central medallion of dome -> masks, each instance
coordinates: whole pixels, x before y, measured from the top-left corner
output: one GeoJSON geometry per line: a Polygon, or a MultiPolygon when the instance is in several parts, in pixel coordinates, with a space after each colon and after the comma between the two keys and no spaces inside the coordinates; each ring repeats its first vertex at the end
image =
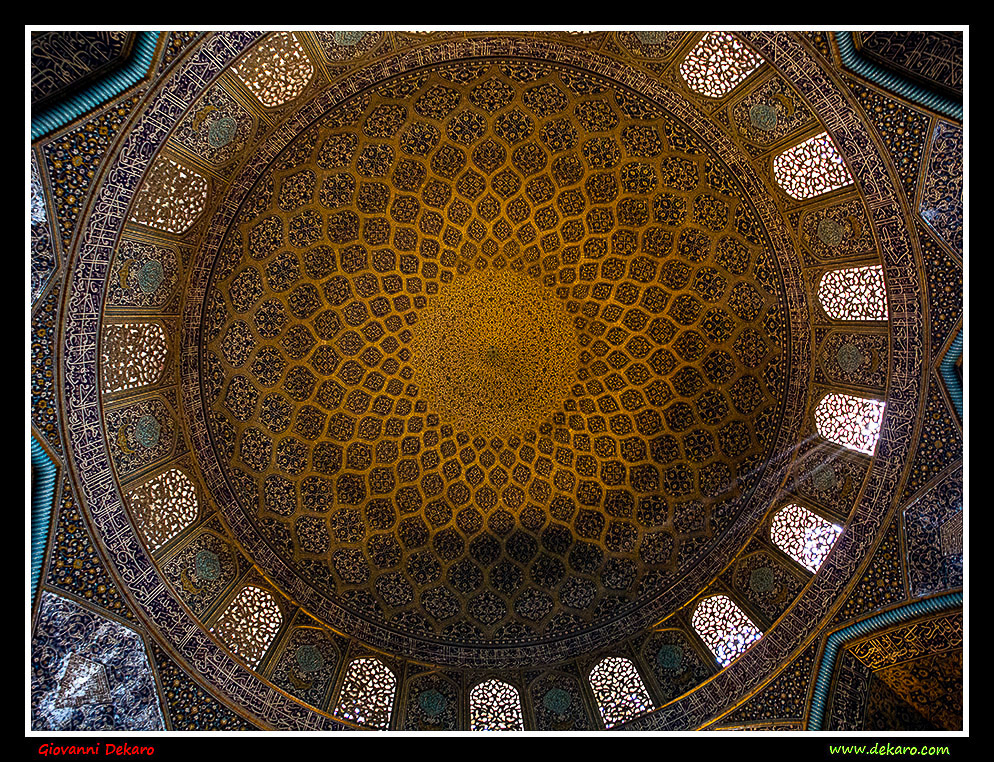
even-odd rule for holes
{"type": "Polygon", "coordinates": [[[439,413],[441,420],[468,434],[490,438],[525,434],[561,407],[576,373],[578,346],[570,315],[563,304],[533,278],[510,270],[493,270],[473,271],[444,286],[423,311],[414,332],[411,364],[432,409],[439,413]]]}

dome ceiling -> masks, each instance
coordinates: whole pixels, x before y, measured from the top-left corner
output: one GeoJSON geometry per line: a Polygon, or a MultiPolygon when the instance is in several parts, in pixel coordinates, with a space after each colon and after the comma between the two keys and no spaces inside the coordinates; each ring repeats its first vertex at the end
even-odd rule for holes
{"type": "Polygon", "coordinates": [[[336,703],[349,683],[343,666],[380,658],[405,684],[406,716],[456,723],[457,689],[513,672],[530,688],[537,725],[582,729],[574,686],[620,653],[673,685],[650,684],[651,729],[698,728],[766,684],[776,667],[800,656],[839,608],[888,526],[912,451],[923,381],[925,320],[906,201],[890,159],[822,60],[798,34],[742,34],[719,77],[696,59],[701,33],[219,33],[199,37],[157,80],[109,155],[73,249],[62,321],[66,452],[109,565],[157,642],[246,716],[279,730],[367,724],[336,703]],[[718,664],[691,619],[725,597],[737,599],[756,644],[718,664]],[[868,450],[829,444],[818,422],[826,395],[838,388],[878,416],[868,450]],[[791,520],[831,525],[828,559],[794,563],[771,539],[772,515],[788,503],[802,504],[791,520]],[[825,273],[848,268],[882,293],[877,312],[841,320],[814,297],[825,273]],[[790,148],[828,143],[837,159],[835,186],[804,187],[804,167],[781,169],[790,148]],[[169,505],[171,526],[148,507],[169,505]]]}
{"type": "Polygon", "coordinates": [[[785,294],[777,259],[749,194],[703,138],[657,104],[582,69],[496,58],[491,62],[441,66],[394,78],[329,110],[291,142],[259,176],[223,240],[208,291],[200,338],[204,401],[214,452],[223,467],[227,491],[256,530],[238,539],[251,548],[262,539],[318,595],[394,635],[475,648],[556,640],[635,617],[641,627],[651,603],[714,552],[716,541],[747,506],[780,421],[788,364],[785,294]]]}

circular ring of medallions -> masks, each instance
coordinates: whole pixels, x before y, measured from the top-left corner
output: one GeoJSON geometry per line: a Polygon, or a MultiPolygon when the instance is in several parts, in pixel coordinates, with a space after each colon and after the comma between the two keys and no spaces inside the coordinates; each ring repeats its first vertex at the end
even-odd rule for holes
{"type": "MultiPolygon", "coordinates": [[[[213,223],[185,238],[199,245],[191,261],[182,260],[188,276],[179,367],[182,386],[180,440],[192,450],[207,497],[246,550],[289,597],[336,628],[403,658],[471,667],[547,664],[594,651],[656,623],[694,595],[694,583],[714,577],[771,503],[794,450],[804,413],[810,355],[809,314],[789,234],[748,160],[743,159],[723,132],[658,79],[546,33],[528,38],[475,37],[422,45],[415,51],[385,52],[375,63],[324,89],[288,118],[286,126],[270,134],[225,187],[212,189],[213,223]],[[533,647],[449,645],[445,647],[370,622],[320,596],[271,550],[240,508],[220,470],[211,444],[203,402],[199,354],[208,276],[225,231],[256,180],[296,132],[364,88],[417,66],[503,55],[592,71],[641,93],[679,117],[721,155],[752,197],[771,238],[777,266],[784,277],[788,311],[784,317],[790,372],[785,383],[783,419],[769,448],[773,458],[744,508],[691,571],[641,608],[602,626],[533,647]]],[[[107,550],[108,567],[142,620],[219,695],[237,698],[263,725],[286,730],[332,728],[335,720],[276,690],[209,634],[170,583],[137,531],[127,508],[125,487],[135,478],[113,455],[114,442],[107,439],[105,419],[115,413],[113,400],[100,399],[99,325],[107,317],[95,307],[103,292],[143,177],[181,118],[181,105],[191,106],[222,71],[260,41],[259,33],[224,32],[204,35],[145,98],[99,173],[94,199],[85,212],[66,273],[60,375],[68,462],[86,502],[87,521],[107,550]]],[[[723,707],[733,708],[766,682],[772,666],[789,663],[834,612],[841,592],[873,550],[914,450],[914,423],[923,391],[926,323],[921,296],[927,290],[914,251],[897,178],[889,169],[879,137],[864,121],[846,87],[798,34],[757,32],[740,34],[801,94],[831,134],[872,213],[875,229],[888,231],[876,239],[888,284],[901,284],[888,294],[888,315],[893,326],[886,413],[879,446],[845,530],[816,577],[772,628],[734,663],[696,689],[633,724],[638,729],[675,730],[706,726],[723,707]]]]}
{"type": "Polygon", "coordinates": [[[227,481],[213,483],[221,504],[237,499],[242,514],[232,527],[257,562],[329,624],[411,655],[435,653],[429,644],[443,642],[458,662],[498,653],[497,660],[556,658],[601,639],[616,638],[684,603],[711,578],[752,529],[770,488],[756,491],[769,450],[791,437],[780,425],[789,379],[788,303],[778,266],[785,246],[773,247],[751,188],[685,120],[694,109],[668,91],[667,108],[593,72],[548,62],[509,60],[447,64],[388,80],[326,110],[263,168],[224,238],[205,300],[202,337],[203,399],[214,449],[227,481]]]}

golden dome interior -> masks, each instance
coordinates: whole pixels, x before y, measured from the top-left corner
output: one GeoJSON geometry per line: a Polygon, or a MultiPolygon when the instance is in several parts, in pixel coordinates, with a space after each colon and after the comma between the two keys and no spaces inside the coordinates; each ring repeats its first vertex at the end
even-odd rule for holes
{"type": "Polygon", "coordinates": [[[705,33],[704,31],[32,33],[32,532],[39,538],[33,582],[32,730],[959,730],[962,726],[962,36],[945,33],[705,33]],[[103,67],[142,73],[97,109],[71,115],[79,93],[104,93],[103,67]],[[915,51],[943,51],[960,69],[910,73],[915,51]],[[85,46],[96,63],[82,73],[58,59],[58,44],[85,46]],[[915,625],[930,631],[927,665],[905,643],[915,625]],[[941,714],[918,698],[941,684],[953,708],[941,714]],[[889,631],[891,657],[879,662],[866,655],[878,632],[889,631]],[[60,636],[67,618],[80,617],[82,642],[60,636]]]}

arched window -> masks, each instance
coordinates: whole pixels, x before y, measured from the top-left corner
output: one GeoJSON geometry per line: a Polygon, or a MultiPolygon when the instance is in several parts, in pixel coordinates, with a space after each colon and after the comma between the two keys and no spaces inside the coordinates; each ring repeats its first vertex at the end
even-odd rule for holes
{"type": "Polygon", "coordinates": [[[621,657],[608,657],[601,661],[591,670],[589,679],[606,728],[610,728],[648,711],[652,709],[652,703],[647,690],[633,663],[628,659],[621,657]]]}
{"type": "Polygon", "coordinates": [[[208,195],[208,184],[204,177],[180,165],[168,157],[160,157],[153,166],[134,201],[131,221],[170,233],[181,234],[190,229],[205,207],[208,195]]]}
{"type": "Polygon", "coordinates": [[[290,32],[280,32],[272,35],[250,51],[242,61],[231,69],[265,107],[276,107],[298,96],[310,81],[315,70],[300,44],[290,32]]]}
{"type": "Polygon", "coordinates": [[[152,384],[160,380],[165,364],[167,352],[166,334],[159,323],[107,324],[103,329],[101,350],[101,369],[103,376],[103,392],[108,393],[128,390],[152,384]]]}
{"type": "Polygon", "coordinates": [[[806,200],[851,184],[853,180],[834,144],[827,133],[821,133],[785,151],[773,160],[773,173],[776,181],[793,199],[806,200]]]}
{"type": "Polygon", "coordinates": [[[397,686],[397,680],[392,671],[376,658],[365,657],[355,659],[350,663],[345,677],[335,715],[343,719],[362,725],[382,730],[388,730],[397,686]]]}
{"type": "Polygon", "coordinates": [[[866,266],[838,269],[827,272],[821,278],[817,293],[819,302],[829,317],[835,320],[852,320],[875,321],[886,320],[888,316],[886,289],[881,265],[866,266]]]}
{"type": "Polygon", "coordinates": [[[704,36],[690,52],[680,66],[681,74],[691,90],[709,97],[720,98],[733,90],[762,64],[763,60],[732,35],[724,32],[711,32],[704,36]]]}
{"type": "Polygon", "coordinates": [[[224,641],[232,651],[245,661],[250,667],[254,667],[259,663],[274,640],[282,622],[282,614],[274,597],[270,592],[254,586],[246,586],[238,593],[218,619],[211,631],[224,641]]]}
{"type": "Polygon", "coordinates": [[[477,731],[494,730],[523,730],[523,716],[519,694],[514,687],[493,678],[477,685],[470,691],[470,708],[471,730],[477,731]]]}
{"type": "Polygon", "coordinates": [[[882,418],[885,407],[885,402],[838,393],[829,393],[822,398],[815,410],[814,417],[818,432],[827,439],[845,447],[869,455],[873,455],[879,437],[882,418]]]}
{"type": "Polygon", "coordinates": [[[692,617],[692,626],[722,666],[727,666],[753,643],[764,635],[740,608],[726,596],[719,595],[704,599],[696,608],[692,617]]]}
{"type": "Polygon", "coordinates": [[[150,548],[155,551],[192,523],[197,516],[198,506],[196,491],[193,483],[188,476],[178,469],[174,468],[163,473],[130,492],[128,496],[132,514],[144,535],[150,548]]]}
{"type": "Polygon", "coordinates": [[[770,539],[784,552],[813,573],[817,572],[842,531],[841,527],[822,518],[811,511],[795,504],[791,504],[778,511],[773,518],[770,529],[770,539]]]}

